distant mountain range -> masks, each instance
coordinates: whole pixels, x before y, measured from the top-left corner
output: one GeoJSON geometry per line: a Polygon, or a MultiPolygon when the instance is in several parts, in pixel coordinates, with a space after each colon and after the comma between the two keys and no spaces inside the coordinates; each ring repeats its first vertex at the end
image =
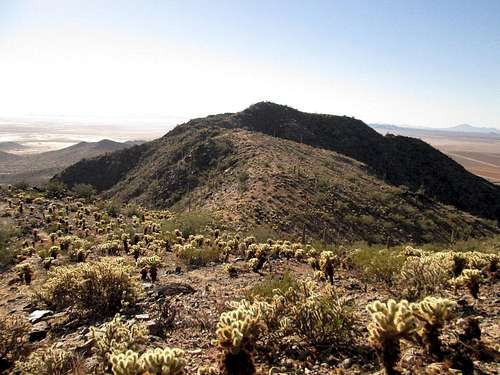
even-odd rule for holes
{"type": "Polygon", "coordinates": [[[0,142],[0,151],[7,152],[12,152],[21,151],[26,149],[26,147],[20,144],[15,142],[11,142],[7,141],[8,142],[0,142]]]}
{"type": "Polygon", "coordinates": [[[445,132],[450,133],[464,133],[469,135],[472,134],[484,136],[496,136],[500,137],[500,129],[492,128],[480,127],[464,124],[446,128],[438,128],[418,127],[404,126],[388,124],[373,123],[368,125],[378,131],[385,133],[391,131],[397,134],[401,134],[413,132],[422,133],[441,133],[445,132]]]}
{"type": "Polygon", "coordinates": [[[350,117],[307,113],[285,106],[262,101],[240,112],[220,114],[192,120],[175,128],[159,139],[137,146],[78,162],[54,177],[70,186],[80,183],[90,183],[105,196],[153,207],[180,210],[206,210],[219,213],[230,225],[265,225],[281,232],[300,234],[306,232],[316,237],[340,240],[366,240],[371,242],[443,240],[471,232],[478,235],[497,230],[495,226],[476,217],[500,219],[500,188],[479,177],[468,172],[460,165],[428,144],[418,139],[391,135],[383,136],[359,120],[350,117]]]}
{"type": "Polygon", "coordinates": [[[140,141],[130,141],[123,143],[104,139],[97,142],[81,142],[71,146],[62,149],[35,154],[14,154],[6,151],[22,151],[24,146],[14,142],[0,142],[0,183],[13,183],[24,181],[31,183],[36,183],[48,179],[68,166],[86,158],[91,158],[111,152],[128,148],[141,143],[140,141]]]}
{"type": "Polygon", "coordinates": [[[438,130],[447,131],[461,132],[474,133],[490,133],[499,134],[500,136],[500,129],[493,128],[479,127],[474,126],[467,124],[462,124],[453,127],[447,128],[441,128],[438,130]]]}

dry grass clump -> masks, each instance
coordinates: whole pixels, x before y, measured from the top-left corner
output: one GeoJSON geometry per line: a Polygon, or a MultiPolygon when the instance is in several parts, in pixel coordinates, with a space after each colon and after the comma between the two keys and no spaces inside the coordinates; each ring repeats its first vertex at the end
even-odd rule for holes
{"type": "Polygon", "coordinates": [[[109,259],[105,258],[99,261],[57,267],[48,273],[48,279],[37,292],[37,297],[51,308],[58,310],[73,306],[78,312],[101,316],[109,316],[117,312],[125,305],[135,303],[141,295],[141,289],[138,280],[132,276],[133,272],[133,267],[124,263],[122,259],[109,259]]]}

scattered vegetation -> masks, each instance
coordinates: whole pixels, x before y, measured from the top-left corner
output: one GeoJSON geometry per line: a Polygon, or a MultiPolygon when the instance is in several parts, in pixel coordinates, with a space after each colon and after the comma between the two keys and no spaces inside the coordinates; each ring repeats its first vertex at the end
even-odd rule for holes
{"type": "Polygon", "coordinates": [[[277,368],[286,373],[376,373],[380,365],[387,374],[451,371],[494,373],[494,344],[490,339],[498,326],[497,300],[488,297],[498,293],[499,249],[494,239],[485,239],[484,243],[460,243],[459,248],[430,246],[419,248],[412,246],[385,247],[363,243],[336,245],[302,239],[287,240],[267,231],[251,233],[245,227],[238,231],[205,213],[194,212],[184,215],[162,210],[150,210],[136,205],[76,196],[53,198],[46,192],[13,190],[0,190],[0,204],[6,214],[4,245],[12,253],[11,262],[0,275],[5,311],[15,311],[13,315],[0,314],[0,371],[23,374],[175,374],[252,374],[273,372],[277,368]],[[31,324],[23,318],[37,309],[48,316],[30,315],[31,324]]]}

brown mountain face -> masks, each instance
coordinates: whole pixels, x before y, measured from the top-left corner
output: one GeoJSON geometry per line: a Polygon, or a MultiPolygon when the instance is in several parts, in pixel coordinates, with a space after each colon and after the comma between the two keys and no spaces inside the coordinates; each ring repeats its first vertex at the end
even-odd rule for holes
{"type": "Polygon", "coordinates": [[[467,172],[458,164],[422,141],[410,138],[382,136],[358,120],[347,117],[303,113],[291,108],[270,103],[258,103],[239,113],[217,115],[193,120],[178,126],[163,137],[154,141],[74,164],[55,177],[70,186],[79,183],[90,183],[107,196],[140,203],[150,207],[169,208],[181,210],[208,209],[217,212],[229,222],[244,226],[265,225],[280,231],[299,235],[305,233],[334,241],[363,239],[373,242],[427,241],[486,234],[497,231],[495,225],[478,217],[497,219],[500,215],[500,189],[484,180],[467,172]]]}

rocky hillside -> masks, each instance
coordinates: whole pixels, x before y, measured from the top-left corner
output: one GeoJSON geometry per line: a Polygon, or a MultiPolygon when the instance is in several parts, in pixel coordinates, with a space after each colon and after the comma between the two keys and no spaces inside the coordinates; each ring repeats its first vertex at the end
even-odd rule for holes
{"type": "Polygon", "coordinates": [[[464,211],[492,218],[498,213],[492,208],[500,189],[470,174],[452,160],[421,141],[402,137],[383,137],[360,121],[345,117],[307,114],[290,108],[268,103],[260,103],[240,113],[219,115],[193,120],[176,128],[163,137],[152,142],[78,163],[68,168],[57,177],[70,186],[79,183],[90,183],[107,196],[126,201],[135,201],[149,207],[174,208],[181,210],[216,210],[229,222],[250,226],[262,225],[284,233],[304,234],[335,241],[363,239],[372,242],[384,242],[447,240],[452,237],[487,234],[496,231],[494,225],[464,211]],[[478,205],[473,207],[466,200],[467,196],[478,205]],[[475,187],[477,193],[472,195],[471,186],[475,187]]]}

